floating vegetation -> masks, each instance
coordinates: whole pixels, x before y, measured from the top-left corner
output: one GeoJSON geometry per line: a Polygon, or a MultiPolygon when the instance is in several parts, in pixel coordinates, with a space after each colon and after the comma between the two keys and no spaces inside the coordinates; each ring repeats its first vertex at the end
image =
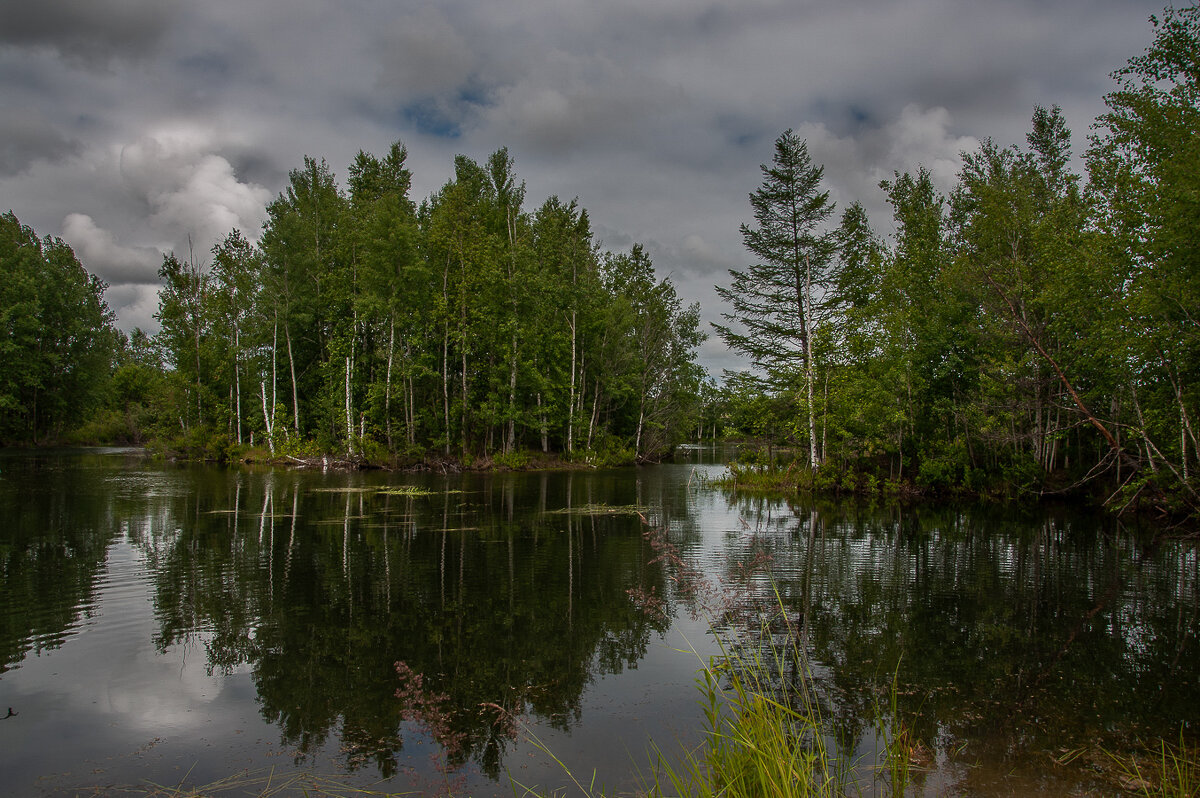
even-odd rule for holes
{"type": "MultiPolygon", "coordinates": [[[[435,491],[429,489],[411,485],[400,485],[378,490],[381,495],[418,497],[434,495],[435,491]]],[[[456,491],[443,491],[442,493],[453,493],[456,491]]]]}
{"type": "Polygon", "coordinates": [[[318,488],[311,490],[316,493],[349,494],[363,494],[374,493],[380,495],[393,496],[420,497],[438,495],[450,495],[463,494],[468,492],[459,490],[435,490],[413,485],[396,485],[392,486],[340,487],[318,488]]]}
{"type": "Polygon", "coordinates": [[[612,506],[604,504],[589,504],[576,507],[570,507],[547,511],[548,514],[561,514],[591,516],[616,515],[639,515],[647,512],[647,508],[637,505],[612,506]]]}

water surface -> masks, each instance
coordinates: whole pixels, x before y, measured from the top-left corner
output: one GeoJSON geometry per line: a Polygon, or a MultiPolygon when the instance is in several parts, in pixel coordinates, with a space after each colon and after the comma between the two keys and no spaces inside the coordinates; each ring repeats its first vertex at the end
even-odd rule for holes
{"type": "Polygon", "coordinates": [[[551,788],[567,783],[562,770],[529,740],[534,735],[575,771],[619,791],[634,791],[650,739],[668,751],[700,739],[696,660],[716,652],[710,629],[742,623],[729,609],[781,600],[804,647],[836,742],[869,794],[887,789],[871,782],[877,708],[894,678],[902,720],[922,746],[912,792],[931,795],[1089,792],[1106,789],[1099,748],[1194,732],[1200,709],[1200,565],[1194,548],[1075,510],[782,501],[731,494],[706,484],[722,468],[711,452],[692,451],[676,464],[610,471],[447,476],[276,470],[163,464],[130,449],[3,454],[0,463],[0,715],[0,771],[13,794],[68,795],[98,787],[212,782],[242,771],[312,771],[376,789],[511,795],[510,779],[551,788]],[[679,554],[664,559],[647,530],[679,554]]]}

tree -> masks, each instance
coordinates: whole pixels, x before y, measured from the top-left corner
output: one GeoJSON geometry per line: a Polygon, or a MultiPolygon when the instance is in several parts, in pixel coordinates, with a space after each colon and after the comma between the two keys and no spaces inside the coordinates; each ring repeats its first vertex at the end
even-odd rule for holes
{"type": "Polygon", "coordinates": [[[513,171],[514,162],[505,147],[489,156],[487,169],[496,201],[496,212],[493,223],[497,221],[503,224],[502,239],[505,251],[503,268],[506,297],[509,303],[505,324],[510,339],[508,397],[505,422],[507,426],[504,439],[504,453],[512,452],[516,444],[516,430],[519,413],[517,402],[517,387],[521,349],[523,309],[527,307],[524,290],[528,280],[529,242],[529,219],[522,209],[526,190],[524,182],[517,185],[513,171]]]}
{"type": "Polygon", "coordinates": [[[350,169],[349,183],[355,257],[361,276],[362,289],[358,304],[365,330],[374,330],[382,353],[382,387],[378,376],[373,380],[369,392],[373,417],[381,422],[389,449],[394,449],[392,400],[397,377],[402,387],[405,438],[409,446],[415,445],[416,435],[414,384],[417,370],[415,349],[422,331],[419,316],[412,309],[428,306],[428,277],[419,267],[415,208],[408,195],[412,176],[406,164],[408,150],[396,141],[382,159],[360,151],[350,169]],[[395,363],[397,352],[400,356],[399,366],[395,363]]]}
{"type": "Polygon", "coordinates": [[[820,228],[834,211],[827,192],[819,190],[824,168],[812,164],[805,142],[790,129],[776,139],[773,166],[761,165],[764,182],[750,197],[756,226],[741,225],[744,246],[761,260],[743,271],[731,270],[732,285],[715,289],[733,311],[721,314],[733,326],[713,325],[729,347],[749,356],[755,366],[764,369],[768,382],[778,385],[791,380],[798,369],[802,376],[807,402],[810,465],[815,468],[819,465],[815,419],[813,344],[814,327],[819,313],[818,301],[834,246],[831,236],[820,228]]]}
{"type": "Polygon", "coordinates": [[[1026,152],[985,142],[978,152],[967,154],[952,205],[959,269],[980,291],[978,300],[986,312],[984,319],[1000,322],[987,331],[992,358],[988,372],[994,384],[1007,384],[1009,393],[999,404],[1012,409],[994,428],[1008,438],[1016,453],[1023,450],[1044,472],[1054,469],[1061,434],[1079,419],[1099,432],[1111,452],[1121,452],[1115,436],[1090,407],[1111,395],[1101,374],[1089,368],[1090,352],[1103,345],[1093,331],[1112,322],[1110,305],[1094,290],[1106,281],[1097,280],[1086,223],[1087,209],[1078,186],[1078,177],[1069,171],[1070,133],[1058,107],[1035,109],[1026,152]],[[1082,386],[1090,383],[1094,396],[1088,397],[1082,386]],[[1090,373],[1091,380],[1081,380],[1078,375],[1090,373]]]}
{"type": "Polygon", "coordinates": [[[626,362],[627,379],[636,393],[636,423],[634,435],[634,457],[657,454],[668,449],[682,437],[682,417],[696,408],[701,377],[692,364],[694,351],[705,338],[699,328],[699,307],[696,303],[685,309],[669,279],[656,280],[651,259],[640,244],[635,244],[629,253],[608,257],[605,268],[606,286],[612,295],[610,301],[624,306],[628,311],[623,317],[627,352],[631,355],[626,362]]]}
{"type": "MultiPolygon", "coordinates": [[[[243,443],[243,401],[242,378],[247,357],[247,330],[256,299],[257,285],[261,278],[260,260],[256,250],[238,229],[233,229],[222,243],[213,247],[211,275],[212,292],[206,297],[212,308],[213,325],[221,344],[222,371],[229,375],[230,415],[230,426],[238,443],[243,443]]],[[[270,427],[270,418],[264,421],[270,427]]]]}
{"type": "Polygon", "coordinates": [[[889,253],[871,228],[864,206],[855,201],[845,209],[835,235],[838,257],[831,276],[827,301],[831,314],[828,334],[830,350],[827,379],[828,403],[823,423],[830,427],[829,441],[842,456],[852,460],[896,451],[905,416],[894,390],[903,381],[895,378],[894,362],[885,357],[889,349],[884,321],[887,308],[883,295],[883,279],[889,253]]]}
{"type": "Polygon", "coordinates": [[[291,381],[293,426],[297,435],[315,431],[323,442],[332,443],[338,435],[344,373],[349,374],[353,356],[351,328],[355,325],[350,301],[355,287],[345,250],[346,201],[326,161],[305,156],[303,169],[292,170],[287,188],[269,205],[261,243],[265,261],[269,294],[275,299],[283,332],[291,381]],[[302,428],[302,396],[310,419],[302,428]]]}
{"type": "Polygon", "coordinates": [[[190,407],[195,409],[194,425],[199,426],[204,423],[204,407],[206,395],[203,377],[211,372],[203,366],[204,341],[211,326],[205,312],[206,298],[210,284],[210,274],[191,257],[185,263],[172,253],[165,255],[158,275],[163,284],[159,298],[159,309],[155,316],[162,328],[158,334],[177,379],[186,393],[194,393],[185,407],[180,408],[180,426],[187,430],[190,407]]]}
{"type": "Polygon", "coordinates": [[[49,237],[41,240],[10,211],[0,217],[0,357],[5,366],[0,371],[0,441],[31,443],[60,437],[84,421],[98,406],[114,364],[117,336],[113,326],[113,316],[103,299],[105,284],[85,269],[65,241],[49,237]]]}
{"type": "Polygon", "coordinates": [[[585,334],[593,317],[599,290],[598,260],[587,211],[579,207],[577,199],[564,204],[557,196],[551,196],[539,207],[532,218],[533,254],[538,275],[536,279],[537,300],[536,321],[541,346],[533,372],[537,387],[535,395],[543,451],[549,448],[550,417],[561,412],[564,451],[574,451],[576,427],[579,417],[577,403],[582,397],[582,366],[586,365],[585,334]]]}
{"type": "Polygon", "coordinates": [[[1151,17],[1156,37],[1149,48],[1113,74],[1119,87],[1104,98],[1109,110],[1098,119],[1087,156],[1091,195],[1096,203],[1096,218],[1116,280],[1115,303],[1125,311],[1124,326],[1113,335],[1130,364],[1129,398],[1139,416],[1130,423],[1143,445],[1151,468],[1169,473],[1195,505],[1200,499],[1192,481],[1200,462],[1195,420],[1200,400],[1200,245],[1195,232],[1200,228],[1200,5],[1180,9],[1168,7],[1161,18],[1151,17]]]}

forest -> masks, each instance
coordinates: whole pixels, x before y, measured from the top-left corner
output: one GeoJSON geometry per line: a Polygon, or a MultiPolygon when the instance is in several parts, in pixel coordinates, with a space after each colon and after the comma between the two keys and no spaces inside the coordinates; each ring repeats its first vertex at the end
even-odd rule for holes
{"type": "MultiPolygon", "coordinates": [[[[101,365],[80,376],[105,410],[77,434],[85,439],[152,441],[182,455],[221,460],[243,456],[252,445],[284,457],[336,454],[359,462],[411,464],[434,459],[522,466],[537,452],[593,462],[631,462],[660,456],[694,428],[701,375],[693,354],[702,339],[698,306],[685,307],[669,279],[658,279],[643,246],[619,253],[601,251],[584,208],[552,196],[530,213],[507,150],[498,150],[483,164],[457,156],[452,180],[418,206],[411,199],[406,149],[398,142],[381,158],[360,151],[350,168],[348,191],[340,187],[326,162],[307,157],[271,205],[257,244],[235,228],[203,260],[167,254],[162,262],[157,334],[115,335],[96,280],[87,283],[94,340],[84,343],[34,310],[63,300],[31,295],[26,326],[7,343],[48,374],[64,346],[83,346],[101,365]]],[[[38,406],[38,379],[9,387],[2,434],[9,442],[54,439],[86,417],[38,406]]],[[[13,266],[26,271],[31,291],[57,292],[57,281],[41,278],[61,260],[86,282],[85,273],[63,241],[38,238],[8,214],[13,266]]]]}
{"type": "Polygon", "coordinates": [[[40,239],[10,212],[2,218],[0,298],[0,440],[13,445],[71,439],[153,441],[190,456],[236,457],[253,445],[280,457],[332,453],[379,462],[457,461],[519,466],[539,452],[591,463],[633,462],[660,457],[681,441],[733,437],[767,444],[734,467],[735,480],[773,475],[794,485],[833,489],[1047,495],[1086,491],[1115,509],[1140,505],[1193,515],[1199,506],[1197,407],[1200,391],[1200,9],[1194,6],[1152,17],[1154,44],[1112,74],[1116,83],[1077,160],[1071,133],[1058,107],[1035,107],[1025,145],[1003,146],[990,140],[964,155],[956,186],[942,194],[923,165],[880,183],[892,208],[891,234],[879,235],[860,202],[836,209],[803,140],[788,130],[778,138],[741,230],[751,262],[717,288],[726,309],[714,332],[751,365],[716,384],[694,362],[703,335],[698,306],[684,307],[669,279],[658,279],[645,248],[602,252],[583,207],[551,197],[531,211],[506,148],[479,163],[459,155],[450,182],[417,205],[401,143],[382,156],[359,152],[343,189],[325,162],[308,157],[267,210],[267,221],[256,239],[235,229],[204,258],[164,256],[157,335],[117,333],[102,290],[60,239],[40,239]]]}
{"type": "Polygon", "coordinates": [[[724,390],[729,426],[771,440],[788,440],[803,453],[784,468],[771,468],[771,453],[733,473],[733,481],[873,491],[881,487],[981,494],[1054,495],[1085,490],[1115,509],[1145,504],[1156,510],[1194,515],[1200,505],[1196,416],[1200,389],[1200,9],[1194,6],[1153,18],[1154,44],[1113,74],[1118,87],[1104,98],[1108,110],[1094,124],[1084,156],[1088,181],[1072,171],[1072,137],[1059,108],[1035,108],[1025,146],[1002,147],[990,140],[964,155],[956,186],[943,196],[924,167],[880,183],[892,208],[895,234],[887,242],[874,232],[862,205],[854,202],[837,215],[805,143],[789,131],[779,137],[759,189],[750,197],[754,222],[742,226],[745,247],[759,259],[717,289],[728,308],[717,334],[752,360],[758,371],[727,376],[724,390]]]}

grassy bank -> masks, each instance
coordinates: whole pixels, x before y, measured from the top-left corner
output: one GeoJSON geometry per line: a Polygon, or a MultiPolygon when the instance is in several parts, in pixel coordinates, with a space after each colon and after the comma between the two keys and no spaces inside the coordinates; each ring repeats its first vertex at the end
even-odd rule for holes
{"type": "Polygon", "coordinates": [[[588,469],[628,466],[637,463],[633,450],[618,446],[607,447],[597,450],[581,450],[571,454],[524,449],[486,454],[455,453],[412,447],[394,451],[372,440],[361,440],[352,451],[327,447],[313,441],[291,439],[272,448],[260,443],[238,443],[224,434],[194,434],[170,439],[155,439],[146,446],[156,455],[169,460],[223,464],[235,463],[273,465],[288,467],[352,470],[378,469],[400,471],[441,473],[588,469]]]}
{"type": "Polygon", "coordinates": [[[746,446],[723,476],[710,482],[714,487],[770,493],[901,499],[975,499],[991,501],[1035,503],[1044,499],[1073,501],[1121,514],[1139,515],[1191,535],[1200,530],[1200,514],[1187,494],[1156,482],[1151,475],[1125,475],[1125,481],[1117,483],[1093,475],[1059,472],[1047,475],[1027,461],[1016,460],[989,468],[977,468],[931,459],[903,471],[892,471],[888,464],[867,460],[850,461],[830,460],[813,469],[804,455],[791,450],[746,446]]]}

